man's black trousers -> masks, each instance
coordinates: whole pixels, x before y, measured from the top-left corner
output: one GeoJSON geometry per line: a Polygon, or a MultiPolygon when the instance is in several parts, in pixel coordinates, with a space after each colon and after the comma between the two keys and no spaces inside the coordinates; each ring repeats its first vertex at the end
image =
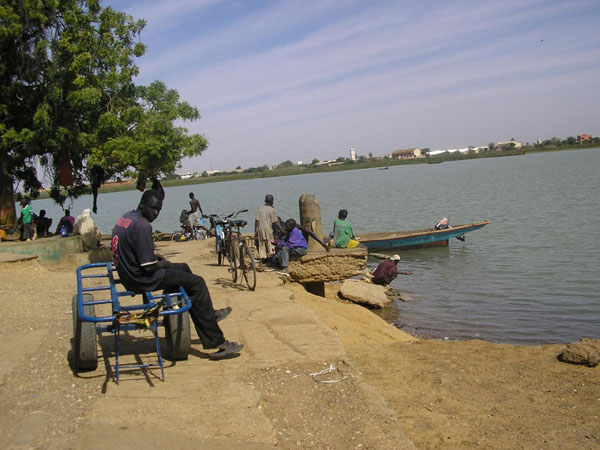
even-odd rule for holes
{"type": "Polygon", "coordinates": [[[203,278],[192,273],[188,265],[184,263],[172,263],[169,268],[165,268],[165,275],[157,288],[170,292],[178,292],[180,286],[184,288],[190,299],[192,304],[191,308],[189,312],[196,329],[198,335],[205,349],[212,349],[217,347],[225,342],[224,335],[217,322],[214,309],[209,291],[203,278]]]}

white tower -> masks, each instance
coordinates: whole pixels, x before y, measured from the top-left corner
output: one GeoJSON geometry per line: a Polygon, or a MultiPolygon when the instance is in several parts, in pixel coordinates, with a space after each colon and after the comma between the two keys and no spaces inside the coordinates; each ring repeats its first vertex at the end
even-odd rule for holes
{"type": "Polygon", "coordinates": [[[354,148],[350,148],[350,160],[355,161],[356,159],[356,152],[354,148]]]}

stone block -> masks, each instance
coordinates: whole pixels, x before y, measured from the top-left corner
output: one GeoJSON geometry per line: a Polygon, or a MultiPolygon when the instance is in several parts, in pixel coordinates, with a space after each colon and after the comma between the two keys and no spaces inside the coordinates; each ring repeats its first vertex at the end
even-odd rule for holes
{"type": "Polygon", "coordinates": [[[312,250],[302,257],[291,257],[288,269],[291,280],[302,283],[311,283],[344,280],[356,275],[360,274],[367,261],[367,248],[358,247],[353,249],[339,249],[335,248],[328,252],[324,250],[312,250]]]}

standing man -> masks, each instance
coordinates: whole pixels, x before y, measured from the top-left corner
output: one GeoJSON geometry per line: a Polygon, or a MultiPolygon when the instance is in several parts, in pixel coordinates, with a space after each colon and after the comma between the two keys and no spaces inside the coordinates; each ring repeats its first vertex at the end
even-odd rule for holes
{"type": "Polygon", "coordinates": [[[258,243],[258,251],[260,260],[263,265],[268,263],[276,251],[272,242],[274,238],[273,229],[274,227],[278,229],[283,233],[283,229],[280,226],[276,210],[273,205],[274,201],[273,195],[269,194],[265,196],[265,204],[258,208],[255,218],[255,231],[254,236],[258,243]]]}
{"type": "Polygon", "coordinates": [[[136,210],[128,212],[122,216],[114,227],[111,244],[113,259],[122,284],[129,290],[138,293],[147,291],[164,290],[172,292],[178,291],[180,286],[185,289],[192,303],[190,315],[202,344],[205,349],[219,349],[208,356],[212,359],[221,359],[231,354],[240,352],[243,346],[226,340],[217,322],[226,317],[231,311],[230,307],[215,312],[207,286],[203,278],[192,273],[188,265],[184,263],[172,263],[154,252],[151,224],[161,212],[162,200],[159,192],[152,189],[145,191],[136,210]]]}
{"type": "Polygon", "coordinates": [[[375,284],[386,286],[390,284],[394,280],[398,274],[407,275],[411,275],[413,272],[402,272],[397,270],[397,265],[400,260],[401,259],[399,255],[395,254],[391,258],[380,263],[377,267],[373,273],[373,277],[371,281],[375,284]]]}
{"type": "Polygon", "coordinates": [[[190,203],[190,208],[189,221],[192,226],[200,225],[200,218],[198,214],[198,209],[202,217],[203,213],[199,200],[195,199],[194,193],[189,192],[189,196],[190,200],[189,205],[190,203]]]}
{"type": "Polygon", "coordinates": [[[21,224],[21,241],[29,241],[33,238],[32,217],[32,208],[27,199],[23,199],[20,204],[21,224]]]}

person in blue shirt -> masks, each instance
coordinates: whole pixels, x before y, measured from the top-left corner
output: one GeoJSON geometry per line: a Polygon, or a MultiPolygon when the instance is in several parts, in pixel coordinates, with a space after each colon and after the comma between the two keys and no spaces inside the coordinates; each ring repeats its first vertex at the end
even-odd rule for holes
{"type": "Polygon", "coordinates": [[[278,265],[282,270],[278,273],[287,274],[288,270],[289,260],[290,255],[294,255],[301,256],[306,254],[308,246],[307,242],[294,219],[288,219],[285,223],[285,229],[286,233],[283,239],[278,241],[277,246],[277,251],[272,260],[274,265],[278,265]]]}

